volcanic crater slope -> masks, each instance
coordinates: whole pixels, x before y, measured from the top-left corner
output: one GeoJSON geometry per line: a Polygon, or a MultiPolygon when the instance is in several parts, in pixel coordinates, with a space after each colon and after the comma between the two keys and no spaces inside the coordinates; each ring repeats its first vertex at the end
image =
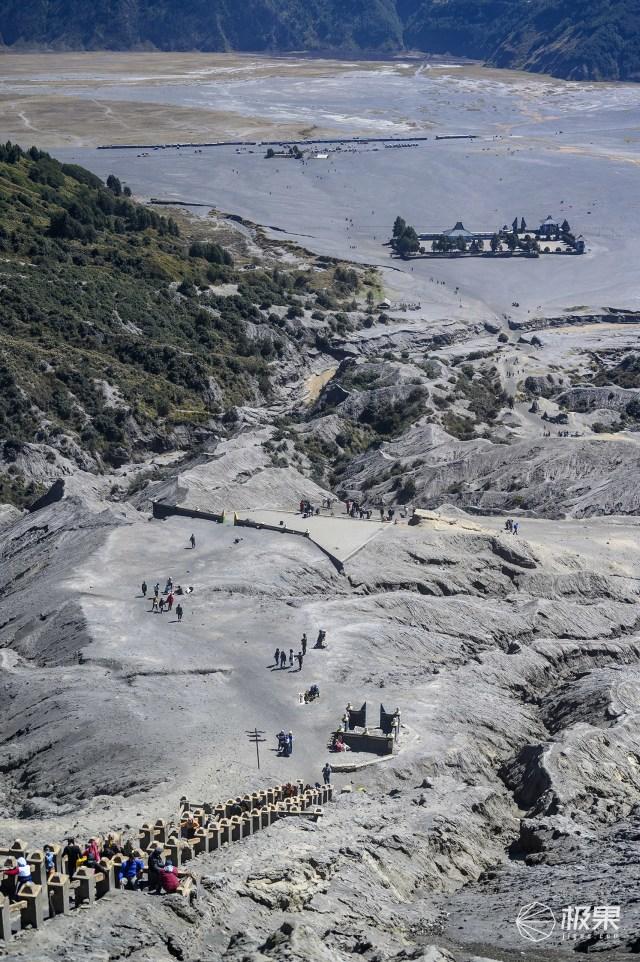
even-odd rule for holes
{"type": "MultiPolygon", "coordinates": [[[[4,415],[15,431],[2,443],[3,488],[17,505],[0,514],[0,810],[2,838],[25,837],[31,844],[116,830],[130,836],[144,819],[175,815],[181,795],[212,802],[290,778],[318,780],[330,737],[349,703],[401,711],[399,751],[383,761],[346,756],[333,774],[336,798],[316,824],[290,818],[236,846],[201,859],[198,903],[121,893],[91,910],[53,921],[6,947],[6,955],[32,962],[80,959],[297,960],[461,962],[528,951],[513,923],[523,903],[623,905],[624,923],[607,944],[619,959],[639,946],[635,869],[625,871],[638,829],[640,651],[636,317],[595,313],[534,319],[536,338],[508,323],[439,319],[382,309],[379,274],[292,249],[259,248],[257,229],[243,225],[263,263],[239,243],[234,266],[212,240],[187,243],[179,228],[80,172],[8,145],[3,150],[6,196],[26,209],[6,205],[19,249],[6,252],[7,350],[3,356],[4,415]],[[130,306],[84,317],[83,274],[130,306]],[[154,612],[140,585],[162,588],[171,577],[185,614],[154,612]],[[79,229],[51,209],[51,193],[74,222],[80,199],[89,200],[90,237],[54,236],[50,228],[79,229]],[[275,668],[275,650],[297,651],[304,631],[311,642],[302,669],[275,668]],[[274,734],[281,729],[295,733],[292,757],[277,757],[274,734]],[[161,371],[147,370],[150,336],[163,342],[161,371]],[[267,733],[258,776],[251,727],[267,733]],[[325,506],[312,519],[299,516],[300,498],[325,506]],[[131,298],[137,268],[145,269],[143,301],[131,298]],[[356,499],[371,518],[348,517],[345,500],[356,499]],[[304,706],[299,693],[315,682],[322,697],[304,706]],[[311,647],[320,628],[327,632],[327,650],[311,647]],[[197,516],[199,511],[225,516],[220,525],[197,516]],[[520,524],[518,536],[508,532],[507,516],[520,524]],[[26,310],[36,294],[42,317],[26,310]]],[[[552,956],[592,947],[587,938],[547,944],[552,956]]]]}
{"type": "MultiPolygon", "coordinates": [[[[334,776],[337,798],[317,825],[287,821],[231,850],[201,859],[201,897],[194,909],[140,895],[97,904],[90,926],[73,914],[7,948],[8,956],[57,959],[118,952],[148,960],[174,957],[177,946],[183,959],[334,959],[469,958],[468,945],[508,949],[523,949],[513,922],[524,894],[559,905],[610,891],[610,859],[630,844],[640,783],[637,744],[640,694],[637,524],[636,519],[524,520],[519,538],[504,533],[502,517],[471,516],[445,506],[417,526],[388,525],[345,564],[343,574],[306,538],[181,518],[157,521],[130,507],[93,503],[71,496],[2,528],[2,629],[3,835],[20,834],[41,843],[49,837],[126,828],[146,816],[170,814],[181,795],[212,799],[255,787],[254,758],[243,729],[257,723],[270,734],[283,727],[295,730],[295,754],[286,763],[267,749],[260,779],[317,778],[329,733],[349,701],[401,708],[403,727],[398,754],[381,764],[334,776]],[[150,585],[169,576],[195,590],[184,599],[185,619],[151,613],[137,586],[144,576],[150,585]],[[329,650],[308,652],[302,674],[271,671],[274,650],[325,628],[329,650]],[[322,690],[319,704],[299,707],[296,691],[315,680],[322,690]],[[587,894],[579,854],[588,851],[594,859],[587,894]],[[482,922],[470,909],[482,898],[482,922]]],[[[630,898],[616,952],[632,951],[638,922],[630,898]]],[[[213,487],[225,464],[224,444],[218,457],[197,470],[213,487]]],[[[618,878],[616,895],[630,895],[633,874],[618,878]]],[[[281,468],[285,488],[291,473],[281,468]]]]}

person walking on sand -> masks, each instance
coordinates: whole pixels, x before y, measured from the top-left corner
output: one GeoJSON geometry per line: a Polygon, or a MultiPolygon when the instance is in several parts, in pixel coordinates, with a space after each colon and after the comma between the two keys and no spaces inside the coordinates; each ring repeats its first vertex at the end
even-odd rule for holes
{"type": "Polygon", "coordinates": [[[160,613],[164,613],[165,605],[166,603],[164,597],[161,597],[158,603],[158,605],[160,613]]]}
{"type": "Polygon", "coordinates": [[[158,581],[154,587],[154,595],[156,599],[159,597],[160,586],[158,581]]]}
{"type": "Polygon", "coordinates": [[[293,666],[294,656],[293,650],[294,649],[290,648],[289,655],[289,666],[291,667],[293,666]]]}
{"type": "Polygon", "coordinates": [[[196,543],[195,535],[192,533],[189,540],[191,545],[191,549],[195,549],[196,543]]]}
{"type": "Polygon", "coordinates": [[[152,601],[152,606],[151,611],[154,612],[158,612],[159,608],[158,607],[158,597],[156,596],[155,595],[152,601]]]}
{"type": "Polygon", "coordinates": [[[280,669],[284,669],[286,665],[286,653],[284,649],[280,652],[280,669]]]}
{"type": "Polygon", "coordinates": [[[143,597],[147,598],[146,597],[148,587],[146,581],[143,580],[141,587],[143,597]]]}
{"type": "Polygon", "coordinates": [[[293,736],[292,731],[289,731],[288,735],[287,736],[287,740],[288,754],[290,755],[292,754],[293,746],[293,736]]]}
{"type": "Polygon", "coordinates": [[[303,661],[303,657],[304,657],[301,651],[299,651],[296,656],[296,658],[298,662],[298,671],[302,671],[303,661]]]}
{"type": "Polygon", "coordinates": [[[328,760],[322,770],[323,779],[324,785],[329,785],[331,781],[332,768],[328,760]]]}
{"type": "Polygon", "coordinates": [[[171,591],[167,597],[166,602],[168,611],[171,612],[173,605],[174,600],[174,596],[172,592],[171,591]]]}
{"type": "Polygon", "coordinates": [[[280,662],[280,649],[278,648],[277,647],[274,656],[275,665],[276,669],[279,666],[280,662]]]}
{"type": "Polygon", "coordinates": [[[514,535],[518,535],[519,526],[519,522],[518,521],[514,521],[512,530],[514,535]]]}
{"type": "Polygon", "coordinates": [[[301,650],[304,657],[306,655],[307,647],[307,638],[306,633],[303,633],[303,635],[301,641],[301,650]]]}
{"type": "Polygon", "coordinates": [[[181,622],[183,614],[183,609],[182,607],[179,603],[176,608],[176,613],[178,622],[181,622]]]}

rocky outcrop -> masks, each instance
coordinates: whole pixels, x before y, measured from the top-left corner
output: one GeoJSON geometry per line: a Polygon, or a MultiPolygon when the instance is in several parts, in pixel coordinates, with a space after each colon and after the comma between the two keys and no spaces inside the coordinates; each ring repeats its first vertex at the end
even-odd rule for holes
{"type": "Polygon", "coordinates": [[[22,512],[17,508],[11,505],[4,505],[0,505],[0,529],[14,523],[16,521],[22,516],[22,512]]]}
{"type": "Polygon", "coordinates": [[[65,489],[65,483],[64,479],[59,479],[54,482],[46,493],[32,504],[29,509],[32,513],[59,501],[64,497],[65,489]]]}
{"type": "Polygon", "coordinates": [[[536,568],[539,563],[530,547],[524,542],[515,542],[513,538],[502,537],[493,539],[491,543],[491,550],[497,555],[511,564],[521,568],[530,569],[536,568]]]}
{"type": "Polygon", "coordinates": [[[514,331],[532,331],[547,328],[607,323],[618,324],[632,324],[637,325],[640,321],[640,313],[629,311],[618,311],[613,310],[602,313],[568,314],[558,317],[552,317],[548,318],[542,317],[526,318],[521,320],[509,319],[509,328],[514,331]]]}
{"type": "Polygon", "coordinates": [[[640,414],[640,390],[626,389],[612,385],[605,387],[574,387],[557,395],[555,399],[558,404],[571,411],[586,412],[602,409],[625,413],[632,406],[631,410],[635,410],[640,414]]]}
{"type": "Polygon", "coordinates": [[[273,442],[274,428],[249,429],[230,440],[222,442],[217,446],[213,457],[199,459],[165,481],[149,484],[135,500],[139,506],[149,506],[153,500],[201,511],[219,513],[228,510],[255,508],[297,508],[302,497],[318,504],[330,494],[285,461],[285,465],[279,464],[277,448],[281,441],[273,442]]]}
{"type": "Polygon", "coordinates": [[[554,397],[562,390],[569,386],[570,382],[566,375],[548,372],[546,375],[531,375],[526,378],[524,383],[524,387],[527,392],[535,397],[540,397],[549,398],[554,397]]]}
{"type": "Polygon", "coordinates": [[[604,514],[636,514],[640,509],[640,494],[631,480],[640,467],[640,445],[623,439],[601,443],[596,437],[563,438],[559,437],[506,444],[493,444],[483,439],[461,442],[421,424],[409,430],[402,438],[354,459],[346,472],[345,487],[351,497],[362,497],[362,491],[373,502],[382,495],[389,499],[394,476],[393,465],[398,464],[404,483],[410,478],[416,488],[410,503],[423,508],[434,508],[446,501],[477,512],[509,514],[514,511],[555,518],[566,516],[580,517],[604,514]]]}

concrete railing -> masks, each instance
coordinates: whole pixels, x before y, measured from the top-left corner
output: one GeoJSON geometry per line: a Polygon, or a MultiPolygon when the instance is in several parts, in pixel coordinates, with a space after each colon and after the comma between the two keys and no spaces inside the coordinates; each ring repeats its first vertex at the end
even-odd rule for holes
{"type": "Polygon", "coordinates": [[[236,526],[253,528],[257,530],[264,530],[299,536],[311,541],[333,564],[340,574],[344,572],[344,565],[342,561],[324,546],[317,541],[306,531],[290,527],[285,524],[276,525],[254,520],[249,518],[239,518],[234,512],[234,525],[236,526]]]}
{"type": "MultiPolygon", "coordinates": [[[[164,856],[171,859],[181,879],[177,892],[188,898],[195,889],[190,875],[181,870],[185,863],[203,854],[210,853],[251,836],[282,818],[304,815],[317,820],[322,814],[322,805],[333,799],[331,785],[308,787],[299,782],[295,785],[274,786],[214,805],[210,803],[194,804],[184,797],[180,800],[180,816],[178,820],[157,820],[145,822],[138,833],[139,846],[133,853],[143,861],[144,874],[148,876],[148,856],[151,850],[161,846],[164,856]],[[190,816],[201,824],[190,838],[183,836],[190,816]],[[239,808],[243,814],[234,814],[239,808]]],[[[121,867],[128,857],[123,854],[101,859],[97,869],[81,865],[70,878],[62,846],[56,843],[51,844],[56,871],[47,876],[43,851],[29,849],[19,838],[9,846],[0,848],[0,858],[7,859],[25,858],[30,866],[32,880],[21,887],[15,902],[0,894],[0,940],[6,943],[12,938],[14,929],[41,928],[46,921],[58,915],[66,915],[82,905],[91,906],[105,895],[116,890],[121,867]]]]}
{"type": "Polygon", "coordinates": [[[187,508],[158,501],[152,501],[152,513],[154,518],[159,519],[163,519],[174,516],[179,516],[213,521],[217,523],[224,523],[225,517],[225,512],[219,513],[205,512],[198,509],[187,508]]]}

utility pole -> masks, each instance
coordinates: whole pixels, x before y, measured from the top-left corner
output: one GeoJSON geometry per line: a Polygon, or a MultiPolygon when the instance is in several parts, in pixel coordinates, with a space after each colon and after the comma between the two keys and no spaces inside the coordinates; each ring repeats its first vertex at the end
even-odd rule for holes
{"type": "Polygon", "coordinates": [[[256,748],[257,762],[257,768],[260,769],[259,744],[264,742],[267,740],[263,736],[265,732],[255,728],[254,730],[246,732],[250,742],[255,744],[256,748]]]}

